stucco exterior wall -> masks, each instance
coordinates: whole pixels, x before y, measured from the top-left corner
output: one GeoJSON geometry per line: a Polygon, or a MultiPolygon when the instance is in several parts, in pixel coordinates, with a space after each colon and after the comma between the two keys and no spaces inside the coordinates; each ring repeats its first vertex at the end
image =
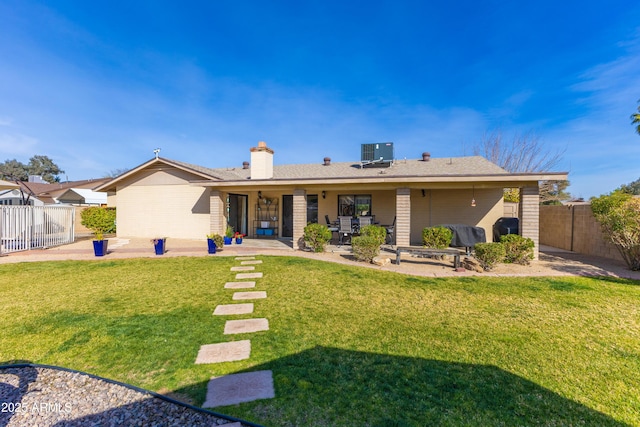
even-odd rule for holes
{"type": "Polygon", "coordinates": [[[211,226],[209,212],[210,204],[209,189],[189,185],[187,181],[189,176],[183,172],[174,170],[155,170],[147,173],[132,181],[125,182],[117,188],[117,231],[119,236],[150,237],[168,237],[194,239],[203,239],[210,231],[211,226]]]}

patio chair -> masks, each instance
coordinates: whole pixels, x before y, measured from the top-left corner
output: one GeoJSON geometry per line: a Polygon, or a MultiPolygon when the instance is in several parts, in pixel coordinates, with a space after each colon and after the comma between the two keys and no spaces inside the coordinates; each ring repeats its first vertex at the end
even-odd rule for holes
{"type": "Polygon", "coordinates": [[[352,218],[349,216],[339,216],[339,231],[338,229],[339,237],[339,245],[343,245],[345,237],[349,236],[349,243],[353,234],[352,223],[352,218]]]}
{"type": "Polygon", "coordinates": [[[325,219],[326,221],[327,227],[332,233],[332,241],[333,239],[333,233],[337,233],[339,230],[339,228],[331,222],[328,215],[325,215],[325,219]]]}
{"type": "Polygon", "coordinates": [[[395,229],[396,217],[394,217],[392,225],[388,226],[384,226],[386,229],[387,233],[386,240],[388,244],[393,244],[394,242],[394,233],[395,229]]]}
{"type": "Polygon", "coordinates": [[[374,222],[372,222],[372,217],[370,216],[362,216],[360,217],[359,218],[359,224],[360,228],[364,227],[365,226],[370,225],[374,222]]]}

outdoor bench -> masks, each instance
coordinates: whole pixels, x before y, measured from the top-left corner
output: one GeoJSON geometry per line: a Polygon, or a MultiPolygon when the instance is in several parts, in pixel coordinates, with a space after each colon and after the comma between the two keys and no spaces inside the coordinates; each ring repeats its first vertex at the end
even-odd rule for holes
{"type": "Polygon", "coordinates": [[[401,261],[401,252],[409,253],[414,256],[426,257],[441,256],[449,255],[454,257],[454,268],[460,268],[460,251],[453,249],[443,249],[429,248],[417,246],[400,246],[396,248],[396,265],[399,265],[401,261]]]}

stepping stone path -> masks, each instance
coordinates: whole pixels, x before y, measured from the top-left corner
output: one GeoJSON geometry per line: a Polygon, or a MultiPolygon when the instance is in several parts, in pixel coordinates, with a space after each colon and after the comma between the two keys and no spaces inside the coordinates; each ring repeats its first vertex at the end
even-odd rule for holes
{"type": "MultiPolygon", "coordinates": [[[[275,398],[272,371],[261,371],[232,374],[219,377],[212,377],[208,383],[206,399],[202,407],[209,408],[230,405],[261,399],[275,398]]],[[[209,364],[245,360],[250,358],[251,348],[251,340],[244,340],[202,345],[199,350],[195,364],[209,364]]],[[[224,283],[224,289],[247,289],[256,287],[256,281],[248,281],[244,279],[259,279],[263,277],[263,273],[254,271],[263,261],[257,259],[253,256],[241,256],[234,258],[242,265],[230,267],[230,272],[236,272],[235,281],[224,283]]],[[[241,319],[227,320],[223,332],[226,335],[256,333],[270,330],[268,319],[262,318],[241,319]]],[[[217,316],[246,315],[254,312],[254,303],[219,304],[212,314],[217,316]]],[[[248,291],[246,292],[234,292],[230,300],[254,300],[267,298],[267,291],[248,291]]],[[[228,425],[232,427],[237,427],[234,423],[228,425]]]]}
{"type": "Polygon", "coordinates": [[[264,291],[256,291],[252,292],[238,292],[234,293],[232,299],[235,300],[259,299],[263,299],[267,298],[267,293],[264,291]]]}
{"type": "Polygon", "coordinates": [[[263,277],[263,273],[261,272],[256,272],[252,273],[240,273],[236,274],[236,280],[241,279],[246,279],[261,278],[263,277]]]}
{"type": "Polygon", "coordinates": [[[255,270],[255,266],[237,266],[231,268],[231,271],[250,271],[255,270]]]}
{"type": "Polygon", "coordinates": [[[216,315],[225,315],[248,314],[253,313],[254,306],[253,303],[245,303],[241,304],[218,305],[212,314],[216,315]]]}
{"type": "Polygon", "coordinates": [[[261,399],[275,398],[275,394],[273,384],[272,372],[267,370],[244,373],[234,374],[218,377],[212,377],[208,384],[206,399],[202,407],[211,407],[231,405],[261,399]]]}
{"type": "Polygon", "coordinates": [[[230,320],[226,322],[224,330],[224,335],[243,333],[247,333],[263,331],[269,330],[268,320],[263,318],[259,318],[256,319],[230,320]]]}
{"type": "Polygon", "coordinates": [[[224,285],[225,289],[237,289],[250,288],[254,288],[256,283],[255,281],[251,282],[228,282],[224,285]]]}
{"type": "Polygon", "coordinates": [[[195,364],[204,364],[224,362],[243,360],[250,358],[251,345],[249,340],[239,341],[222,343],[205,345],[201,346],[195,364]]]}

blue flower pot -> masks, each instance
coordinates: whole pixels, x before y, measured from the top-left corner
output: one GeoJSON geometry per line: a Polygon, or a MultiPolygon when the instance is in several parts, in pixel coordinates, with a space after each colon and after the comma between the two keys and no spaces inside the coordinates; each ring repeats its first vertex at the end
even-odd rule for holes
{"type": "Polygon", "coordinates": [[[215,254],[217,249],[217,245],[216,245],[214,240],[212,239],[207,239],[208,247],[208,253],[211,254],[215,254]]]}
{"type": "Polygon", "coordinates": [[[224,240],[224,244],[227,245],[231,245],[233,240],[231,237],[226,237],[225,235],[224,240]]]}
{"type": "Polygon", "coordinates": [[[156,256],[157,255],[162,255],[165,253],[166,249],[166,238],[161,238],[163,239],[155,239],[154,246],[156,256]]]}
{"type": "Polygon", "coordinates": [[[236,238],[235,241],[236,244],[242,244],[242,240],[244,239],[241,238],[236,238]]]}
{"type": "Polygon", "coordinates": [[[94,252],[95,256],[103,256],[107,254],[107,252],[108,240],[94,240],[93,242],[94,252]]]}

